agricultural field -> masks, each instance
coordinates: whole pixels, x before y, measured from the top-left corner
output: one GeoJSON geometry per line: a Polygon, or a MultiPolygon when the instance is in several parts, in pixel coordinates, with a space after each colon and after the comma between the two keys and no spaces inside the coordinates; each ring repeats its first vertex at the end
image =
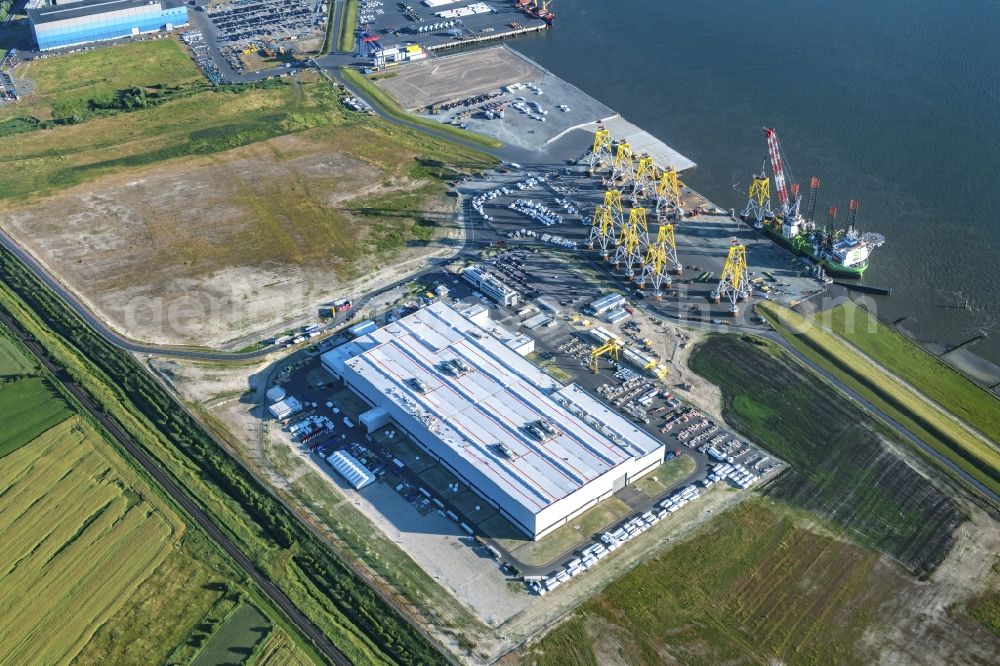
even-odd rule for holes
{"type": "Polygon", "coordinates": [[[313,662],[307,659],[284,632],[279,630],[272,633],[270,638],[252,663],[256,666],[311,666],[313,662]]]}
{"type": "Polygon", "coordinates": [[[253,654],[255,646],[267,637],[272,628],[270,621],[254,606],[245,603],[238,606],[212,635],[198,653],[190,666],[214,666],[227,663],[241,663],[253,654]]]}
{"type": "Polygon", "coordinates": [[[117,329],[135,338],[166,344],[221,345],[286,326],[290,320],[315,316],[315,304],[399,278],[420,268],[432,255],[455,253],[464,233],[455,216],[455,201],[445,195],[448,180],[463,171],[492,163],[482,153],[343,111],[326,81],[308,81],[306,73],[299,79],[226,92],[205,91],[144,110],[5,138],[5,152],[0,158],[0,223],[117,329]]]}
{"type": "Polygon", "coordinates": [[[4,457],[29,443],[44,432],[69,417],[72,413],[69,406],[47,379],[40,377],[27,377],[0,386],[0,423],[4,423],[4,434],[0,442],[0,457],[4,457]]]}
{"type": "Polygon", "coordinates": [[[815,318],[896,375],[916,387],[927,396],[996,442],[1000,442],[1000,402],[997,397],[986,391],[906,337],[880,322],[866,311],[851,302],[843,304],[816,314],[815,318]]]}
{"type": "Polygon", "coordinates": [[[768,494],[828,519],[862,541],[890,555],[917,575],[927,575],[935,569],[952,547],[954,531],[964,519],[955,501],[912,467],[887,442],[888,435],[870,415],[796,363],[774,345],[744,337],[716,335],[705,340],[693,352],[689,363],[692,369],[722,389],[724,418],[743,434],[791,464],[791,468],[769,486],[768,494]]]}
{"type": "Polygon", "coordinates": [[[128,43],[95,49],[83,53],[49,57],[26,62],[17,67],[14,72],[17,78],[35,80],[37,92],[16,103],[0,106],[0,122],[8,118],[32,116],[42,120],[87,115],[90,100],[104,100],[113,96],[119,91],[132,86],[147,88],[201,84],[205,83],[204,76],[175,38],[128,43]]]}
{"type": "Polygon", "coordinates": [[[35,361],[19,347],[15,341],[5,335],[6,330],[0,325],[0,379],[24,375],[33,374],[37,368],[35,361]]]}
{"type": "Polygon", "coordinates": [[[937,663],[942,653],[948,654],[950,663],[988,663],[1000,653],[1000,643],[965,616],[944,615],[934,630],[951,632],[942,648],[936,635],[922,635],[913,640],[908,636],[924,607],[920,586],[872,551],[830,535],[812,521],[768,500],[753,500],[724,513],[683,542],[643,564],[581,606],[564,623],[520,653],[522,664],[544,666],[617,663],[633,665],[671,663],[701,664],[738,663],[845,664],[875,663],[879,657],[894,654],[898,663],[937,663]],[[934,643],[915,660],[897,650],[919,651],[934,643]]]}
{"type": "MultiPolygon", "coordinates": [[[[861,357],[838,336],[818,326],[797,312],[766,302],[758,305],[758,309],[775,329],[802,353],[901,424],[938,452],[951,460],[967,473],[992,491],[1000,493],[1000,451],[994,443],[968,430],[950,414],[935,408],[934,404],[909,386],[888,375],[884,369],[861,357]]],[[[979,421],[985,422],[996,417],[984,415],[979,421]]]]}
{"type": "Polygon", "coordinates": [[[5,458],[0,470],[0,487],[4,488],[0,517],[0,532],[6,535],[0,548],[0,561],[8,563],[0,577],[0,604],[6,618],[0,640],[0,652],[12,663],[22,664],[71,662],[94,634],[160,565],[186,530],[182,521],[146,497],[150,493],[119,472],[123,462],[102,453],[103,441],[81,417],[69,418],[5,458]]]}

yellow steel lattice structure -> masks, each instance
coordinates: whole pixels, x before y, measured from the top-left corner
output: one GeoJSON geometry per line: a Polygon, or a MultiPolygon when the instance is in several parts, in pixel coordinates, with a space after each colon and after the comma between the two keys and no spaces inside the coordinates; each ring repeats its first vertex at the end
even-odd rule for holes
{"type": "Polygon", "coordinates": [[[621,198],[621,191],[617,189],[610,189],[605,191],[604,200],[604,205],[610,212],[614,221],[616,232],[624,223],[624,216],[621,198]]]}
{"type": "Polygon", "coordinates": [[[635,174],[634,156],[630,145],[626,142],[622,142],[617,145],[613,164],[612,181],[621,181],[622,187],[629,187],[633,182],[635,174]]]}
{"type": "Polygon", "coordinates": [[[597,244],[604,258],[608,257],[610,247],[615,243],[615,222],[613,216],[609,207],[604,205],[598,205],[595,210],[592,226],[589,239],[589,245],[590,249],[594,249],[597,244]]]}
{"type": "Polygon", "coordinates": [[[623,344],[618,339],[610,339],[603,345],[591,351],[589,367],[592,373],[597,373],[599,369],[598,361],[601,356],[610,355],[616,361],[620,360],[620,354],[623,348],[623,344]]]}
{"type": "Polygon", "coordinates": [[[679,179],[676,172],[672,168],[668,168],[661,173],[656,188],[656,193],[657,201],[656,210],[657,216],[661,218],[672,213],[678,213],[682,210],[683,202],[681,196],[681,189],[684,185],[679,179]]]}
{"type": "Polygon", "coordinates": [[[673,225],[661,225],[658,231],[656,240],[649,245],[643,260],[643,270],[639,282],[639,287],[643,288],[648,279],[654,288],[654,295],[658,298],[662,298],[662,288],[671,286],[672,281],[668,273],[672,271],[677,272],[680,266],[677,260],[676,247],[673,225]]]}
{"type": "Polygon", "coordinates": [[[654,163],[652,158],[644,155],[639,160],[635,170],[632,197],[637,200],[647,197],[652,197],[657,195],[658,170],[654,163]]]}
{"type": "Polygon", "coordinates": [[[630,280],[635,276],[635,268],[641,265],[645,248],[648,244],[648,228],[646,218],[646,210],[642,208],[631,208],[628,221],[624,224],[619,235],[618,246],[614,259],[615,266],[625,263],[625,276],[630,280]]]}
{"type": "Polygon", "coordinates": [[[750,285],[747,265],[745,245],[734,243],[730,248],[717,289],[712,292],[712,298],[717,302],[726,297],[730,303],[730,313],[735,315],[738,311],[738,302],[749,297],[750,291],[750,285]]]}
{"type": "Polygon", "coordinates": [[[590,157],[589,167],[591,174],[612,163],[612,153],[610,132],[606,128],[598,127],[595,133],[595,136],[590,157]]]}
{"type": "Polygon", "coordinates": [[[770,180],[765,174],[754,175],[748,193],[748,202],[741,215],[744,219],[756,222],[758,226],[766,220],[774,217],[771,207],[770,180]]]}

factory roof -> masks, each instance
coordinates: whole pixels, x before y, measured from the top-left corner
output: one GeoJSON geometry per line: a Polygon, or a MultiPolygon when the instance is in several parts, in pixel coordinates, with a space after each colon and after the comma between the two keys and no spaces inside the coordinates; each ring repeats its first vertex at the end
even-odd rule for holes
{"type": "Polygon", "coordinates": [[[345,364],[419,422],[442,443],[506,491],[508,496],[533,513],[564,497],[622,463],[657,450],[662,444],[574,385],[564,386],[444,303],[435,303],[355,341],[359,354],[347,360],[345,364]]]}
{"type": "Polygon", "coordinates": [[[63,5],[51,5],[27,10],[30,19],[35,25],[103,14],[111,12],[144,7],[151,4],[158,5],[164,9],[178,7],[185,3],[181,0],[129,0],[81,0],[81,1],[63,5]]]}

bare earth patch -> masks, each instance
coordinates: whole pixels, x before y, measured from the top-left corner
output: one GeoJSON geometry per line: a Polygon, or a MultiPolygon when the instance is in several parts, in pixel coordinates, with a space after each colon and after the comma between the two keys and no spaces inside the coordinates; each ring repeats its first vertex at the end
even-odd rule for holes
{"type": "Polygon", "coordinates": [[[218,346],[252,335],[265,336],[314,314],[321,302],[354,294],[363,278],[388,270],[381,278],[401,277],[431,255],[453,253],[461,234],[453,203],[432,186],[408,209],[359,213],[356,209],[397,196],[411,198],[430,182],[408,177],[414,155],[403,152],[393,165],[367,158],[362,147],[322,129],[277,138],[212,156],[168,163],[132,173],[109,176],[21,206],[0,205],[0,224],[118,331],[130,337],[155,343],[218,346]],[[413,241],[412,227],[419,220],[433,224],[428,242],[413,241]]]}
{"type": "Polygon", "coordinates": [[[956,542],[951,552],[927,582],[918,583],[906,578],[906,592],[894,596],[883,605],[879,614],[885,621],[883,630],[869,632],[865,638],[867,643],[880,648],[879,663],[889,665],[918,664],[996,664],[1000,658],[1000,641],[987,629],[964,612],[964,603],[979,594],[995,590],[998,582],[991,568],[1000,549],[1000,524],[979,508],[966,506],[971,518],[956,531],[956,542]]]}

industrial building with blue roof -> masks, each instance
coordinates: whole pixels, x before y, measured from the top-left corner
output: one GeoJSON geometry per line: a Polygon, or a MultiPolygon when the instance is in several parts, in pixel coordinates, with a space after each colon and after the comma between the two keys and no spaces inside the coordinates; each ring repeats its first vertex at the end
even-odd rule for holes
{"type": "Polygon", "coordinates": [[[30,3],[27,12],[38,50],[48,50],[121,38],[159,31],[168,31],[188,24],[187,6],[179,0],[63,0],[57,3],[30,3]]]}

